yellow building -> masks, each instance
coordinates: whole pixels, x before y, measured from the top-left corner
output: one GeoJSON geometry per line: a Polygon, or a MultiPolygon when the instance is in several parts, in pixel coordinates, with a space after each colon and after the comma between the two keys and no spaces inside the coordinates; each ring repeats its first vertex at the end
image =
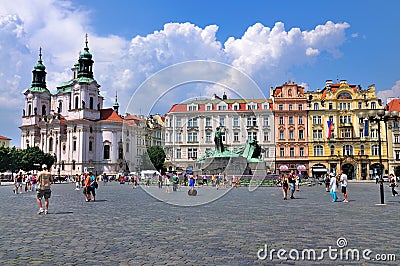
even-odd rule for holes
{"type": "Polygon", "coordinates": [[[360,86],[349,84],[344,80],[334,84],[331,80],[327,80],[325,88],[316,92],[311,92],[307,93],[309,109],[308,118],[308,136],[309,142],[308,149],[310,168],[310,176],[317,177],[321,177],[330,172],[337,174],[342,170],[347,174],[349,179],[365,180],[374,179],[379,172],[380,166],[380,160],[382,161],[382,169],[387,169],[387,141],[384,123],[382,121],[376,122],[366,119],[373,111],[375,115],[380,108],[381,112],[383,108],[381,101],[377,98],[374,85],[369,86],[368,89],[363,90],[360,86]],[[380,130],[381,140],[382,145],[379,145],[378,131],[380,130]],[[382,155],[380,159],[379,153],[380,151],[382,155]]]}
{"type": "Polygon", "coordinates": [[[10,143],[11,139],[4,136],[0,136],[0,147],[9,147],[10,145],[10,143]]]}

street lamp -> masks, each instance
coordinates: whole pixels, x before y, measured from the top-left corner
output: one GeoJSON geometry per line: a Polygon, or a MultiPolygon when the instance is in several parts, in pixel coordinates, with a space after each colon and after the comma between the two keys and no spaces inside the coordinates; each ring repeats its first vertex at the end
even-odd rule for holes
{"type": "Polygon", "coordinates": [[[378,127],[378,142],[379,164],[379,172],[378,179],[380,186],[380,198],[381,204],[384,204],[384,196],[383,175],[382,152],[381,129],[381,122],[384,122],[386,126],[386,122],[392,119],[397,119],[399,114],[398,111],[385,111],[385,109],[374,109],[366,112],[360,112],[359,115],[360,118],[367,119],[371,122],[377,123],[378,127]]]}

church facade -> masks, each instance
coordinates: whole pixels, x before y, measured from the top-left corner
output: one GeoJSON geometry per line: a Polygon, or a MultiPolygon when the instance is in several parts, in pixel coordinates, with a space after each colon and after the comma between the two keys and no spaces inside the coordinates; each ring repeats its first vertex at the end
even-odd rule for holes
{"type": "Polygon", "coordinates": [[[100,94],[100,86],[94,78],[93,71],[93,57],[89,50],[87,36],[85,46],[79,57],[78,62],[71,68],[72,72],[71,79],[57,87],[55,93],[50,92],[46,84],[46,68],[43,63],[41,48],[39,55],[39,59],[32,72],[33,76],[31,87],[24,92],[25,104],[23,111],[21,130],[21,148],[24,149],[29,147],[36,146],[48,153],[52,154],[57,158],[52,170],[54,174],[71,175],[92,171],[97,174],[122,172],[127,170],[127,159],[124,155],[122,137],[123,117],[118,114],[118,103],[116,98],[113,108],[103,108],[104,97],[100,94]]]}

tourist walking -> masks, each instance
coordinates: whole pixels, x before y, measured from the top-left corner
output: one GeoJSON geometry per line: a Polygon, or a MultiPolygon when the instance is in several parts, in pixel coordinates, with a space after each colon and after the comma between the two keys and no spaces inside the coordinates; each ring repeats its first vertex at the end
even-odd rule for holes
{"type": "Polygon", "coordinates": [[[22,194],[22,188],[23,176],[21,171],[17,176],[16,179],[16,194],[18,194],[18,189],[19,191],[19,193],[22,194]]]}
{"type": "Polygon", "coordinates": [[[51,185],[54,181],[50,173],[47,169],[47,165],[43,163],[42,167],[42,171],[38,174],[37,180],[38,186],[37,191],[37,195],[36,200],[39,207],[38,215],[39,214],[48,214],[49,204],[49,199],[51,196],[51,185]],[[43,209],[42,200],[43,196],[44,197],[45,205],[45,209],[43,209]]]}
{"type": "Polygon", "coordinates": [[[218,174],[216,177],[215,183],[216,185],[217,191],[219,188],[221,176],[221,174],[218,174]]]}
{"type": "Polygon", "coordinates": [[[343,172],[343,169],[340,173],[340,180],[339,178],[341,185],[341,190],[343,194],[344,198],[343,202],[348,202],[348,196],[347,191],[348,179],[347,175],[343,172]]]}
{"type": "Polygon", "coordinates": [[[159,189],[162,189],[163,177],[161,174],[159,174],[158,179],[158,185],[159,189]]]}
{"type": "Polygon", "coordinates": [[[87,176],[85,180],[85,190],[86,202],[88,202],[92,200],[92,197],[90,196],[93,196],[93,201],[97,200],[96,199],[96,190],[95,192],[97,181],[94,175],[90,172],[87,176]]]}
{"type": "Polygon", "coordinates": [[[287,200],[287,194],[289,185],[288,183],[288,179],[286,175],[287,174],[283,174],[281,178],[280,183],[282,185],[282,189],[284,200],[287,200]]]}
{"type": "Polygon", "coordinates": [[[336,193],[337,187],[337,181],[335,176],[331,176],[330,181],[330,193],[332,197],[332,202],[336,202],[338,198],[336,193]]]}
{"type": "Polygon", "coordinates": [[[76,186],[75,190],[80,190],[81,184],[81,182],[80,175],[76,174],[75,177],[75,186],[76,186]]]}
{"type": "Polygon", "coordinates": [[[329,192],[330,190],[330,178],[335,175],[333,172],[328,175],[326,173],[324,180],[326,192],[329,192]]]}
{"type": "Polygon", "coordinates": [[[208,186],[208,181],[207,176],[205,173],[203,176],[203,186],[206,185],[208,186]]]}
{"type": "Polygon", "coordinates": [[[392,191],[392,195],[393,197],[397,195],[398,195],[398,193],[395,189],[395,187],[397,187],[398,186],[396,180],[396,179],[393,174],[390,174],[390,186],[392,191]]]}
{"type": "Polygon", "coordinates": [[[170,192],[169,188],[170,184],[169,176],[166,176],[165,178],[166,192],[169,193],[170,193],[170,192]]]}
{"type": "Polygon", "coordinates": [[[293,172],[293,170],[292,170],[288,177],[288,181],[290,188],[291,193],[290,198],[292,199],[296,199],[294,198],[295,188],[296,178],[293,172]]]}
{"type": "Polygon", "coordinates": [[[178,188],[179,180],[179,178],[177,174],[174,174],[173,177],[173,191],[174,191],[176,192],[178,188]]]}

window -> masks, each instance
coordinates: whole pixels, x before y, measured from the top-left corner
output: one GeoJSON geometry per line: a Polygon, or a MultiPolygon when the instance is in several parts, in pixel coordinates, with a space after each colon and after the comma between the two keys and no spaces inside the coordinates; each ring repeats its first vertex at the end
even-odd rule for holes
{"type": "Polygon", "coordinates": [[[269,148],[265,148],[265,154],[264,152],[265,158],[269,158],[270,157],[269,152],[269,148]]]}
{"type": "Polygon", "coordinates": [[[175,122],[175,126],[177,127],[181,127],[182,125],[182,123],[181,118],[176,118],[175,122]]]}
{"type": "MultiPolygon", "coordinates": [[[[89,152],[92,152],[93,150],[93,143],[90,139],[89,143],[88,147],[89,145],[88,149],[89,147],[89,152]]],[[[127,142],[127,144],[128,144],[128,143],[127,142]]]]}
{"type": "Polygon", "coordinates": [[[362,109],[362,102],[358,102],[358,109],[362,109]]]}
{"type": "Polygon", "coordinates": [[[239,125],[239,118],[238,117],[234,117],[233,120],[233,126],[238,127],[239,125]]]}
{"type": "Polygon", "coordinates": [[[75,170],[76,168],[76,163],[74,159],[72,162],[72,170],[75,170]]]}
{"type": "Polygon", "coordinates": [[[206,132],[206,142],[211,142],[211,133],[210,132],[206,132]]]}
{"type": "Polygon", "coordinates": [[[269,140],[269,132],[264,132],[264,142],[268,142],[269,140]]]}
{"type": "Polygon", "coordinates": [[[42,105],[42,114],[43,116],[47,115],[46,109],[46,105],[42,105]]]}
{"type": "Polygon", "coordinates": [[[280,135],[279,136],[281,137],[279,137],[282,141],[284,138],[284,130],[280,130],[280,135]]]}
{"type": "Polygon", "coordinates": [[[182,133],[181,132],[177,132],[176,135],[176,142],[182,142],[182,133]]]}
{"type": "Polygon", "coordinates": [[[108,144],[104,145],[104,151],[103,158],[106,160],[110,159],[110,146],[111,145],[108,144]]]}
{"type": "Polygon", "coordinates": [[[333,108],[333,103],[329,103],[328,108],[330,110],[334,109],[333,108]]]}
{"type": "Polygon", "coordinates": [[[263,126],[269,126],[269,117],[264,117],[263,120],[263,126]]]}
{"type": "Polygon", "coordinates": [[[93,97],[90,97],[89,102],[89,108],[92,109],[93,109],[94,105],[94,101],[93,97]]]}
{"type": "Polygon", "coordinates": [[[288,156],[293,157],[295,156],[294,148],[292,147],[290,147],[290,155],[288,156]]]}
{"type": "Polygon", "coordinates": [[[51,136],[49,139],[49,147],[48,148],[49,152],[52,152],[53,150],[53,139],[51,136]]]}
{"type": "Polygon", "coordinates": [[[280,148],[280,157],[284,157],[285,155],[284,148],[280,148]]]}
{"type": "Polygon", "coordinates": [[[330,148],[330,155],[335,155],[335,146],[331,145],[330,148]]]}
{"type": "Polygon", "coordinates": [[[278,110],[283,110],[283,104],[279,104],[278,106],[278,110]]]}
{"type": "Polygon", "coordinates": [[[371,155],[374,156],[378,156],[379,154],[379,146],[377,145],[373,145],[371,148],[371,155]]]}
{"type": "Polygon", "coordinates": [[[76,151],[77,145],[76,140],[74,140],[73,143],[73,151],[76,151]]]}
{"type": "Polygon", "coordinates": [[[129,152],[129,144],[128,141],[126,144],[126,148],[125,149],[128,154],[129,152]]]}
{"type": "Polygon", "coordinates": [[[293,105],[291,104],[289,104],[289,110],[293,110],[293,105]]]}
{"type": "Polygon", "coordinates": [[[264,110],[268,110],[269,108],[269,103],[264,103],[262,107],[264,110]]]}
{"type": "Polygon", "coordinates": [[[322,117],[320,116],[313,116],[312,119],[312,123],[315,124],[321,125],[322,123],[322,117]]]}
{"type": "Polygon", "coordinates": [[[352,133],[351,129],[344,129],[342,130],[341,131],[341,138],[350,138],[352,137],[352,133]]]}
{"type": "Polygon", "coordinates": [[[313,130],[313,138],[316,139],[322,139],[322,130],[313,130]]]}
{"type": "Polygon", "coordinates": [[[284,124],[284,118],[285,117],[281,116],[279,118],[279,124],[282,125],[284,124]]]}
{"type": "Polygon", "coordinates": [[[399,134],[395,134],[394,137],[394,143],[396,144],[400,143],[400,135],[399,134]]]}
{"type": "Polygon", "coordinates": [[[59,104],[58,109],[58,113],[62,113],[62,101],[60,101],[59,104]]]}
{"type": "Polygon", "coordinates": [[[361,145],[360,148],[360,155],[365,155],[365,149],[364,145],[361,145]]]}
{"type": "Polygon", "coordinates": [[[225,117],[221,116],[219,118],[219,125],[221,126],[225,126],[225,117]]]}
{"type": "Polygon", "coordinates": [[[188,127],[197,127],[197,118],[192,118],[188,120],[188,127]]]}
{"type": "Polygon", "coordinates": [[[314,156],[323,156],[323,147],[319,145],[315,146],[314,147],[314,156]]]}
{"type": "Polygon", "coordinates": [[[319,110],[319,104],[318,103],[314,103],[314,110],[319,110]]]}
{"type": "Polygon", "coordinates": [[[257,122],[256,117],[248,117],[247,120],[247,126],[257,126],[257,122]]]}
{"type": "Polygon", "coordinates": [[[300,104],[299,103],[298,110],[303,110],[303,107],[302,106],[304,105],[300,104]]]}
{"type": "Polygon", "coordinates": [[[289,130],[289,139],[293,140],[294,138],[294,130],[289,130]]]}
{"type": "Polygon", "coordinates": [[[378,130],[376,129],[371,129],[370,133],[370,137],[373,138],[378,138],[378,130]]]}
{"type": "Polygon", "coordinates": [[[118,152],[118,159],[121,159],[119,160],[123,159],[123,146],[121,145],[119,145],[118,152]]]}
{"type": "Polygon", "coordinates": [[[176,157],[177,159],[181,159],[182,158],[182,154],[181,149],[177,149],[176,152],[176,157]]]}
{"type": "Polygon", "coordinates": [[[351,117],[352,116],[340,116],[340,123],[343,124],[350,124],[352,120],[351,117]]]}
{"type": "Polygon", "coordinates": [[[189,132],[188,135],[188,142],[197,142],[197,132],[189,132]]]}
{"type": "Polygon", "coordinates": [[[376,104],[377,103],[373,102],[371,104],[371,109],[376,109],[376,104]]]}
{"type": "Polygon", "coordinates": [[[235,142],[239,142],[239,133],[238,132],[234,132],[233,141],[235,142]]]}
{"type": "Polygon", "coordinates": [[[233,104],[233,110],[237,110],[235,111],[239,110],[239,104],[233,104]]]}
{"type": "Polygon", "coordinates": [[[211,118],[210,117],[206,117],[205,124],[206,127],[211,127],[211,118]]]}
{"type": "Polygon", "coordinates": [[[353,147],[350,145],[347,145],[343,146],[343,155],[347,156],[352,155],[353,155],[353,147]]]}
{"type": "Polygon", "coordinates": [[[304,130],[299,130],[299,139],[304,139],[304,130]]]}
{"type": "Polygon", "coordinates": [[[248,139],[250,140],[254,139],[252,140],[257,140],[257,132],[248,132],[248,139]]]}
{"type": "Polygon", "coordinates": [[[395,160],[400,160],[400,150],[396,150],[395,153],[395,160]]]}
{"type": "Polygon", "coordinates": [[[197,105],[189,105],[188,107],[188,111],[197,111],[197,105]]]}
{"type": "Polygon", "coordinates": [[[289,124],[292,124],[290,125],[294,124],[293,117],[291,116],[289,116],[289,124]]]}
{"type": "Polygon", "coordinates": [[[207,111],[211,111],[212,109],[212,104],[208,104],[207,103],[206,108],[207,111]]]}
{"type": "Polygon", "coordinates": [[[79,107],[79,98],[77,95],[75,98],[75,109],[78,109],[79,107]]]}
{"type": "Polygon", "coordinates": [[[303,123],[303,116],[299,116],[298,119],[298,124],[302,125],[303,123]]]}
{"type": "Polygon", "coordinates": [[[219,105],[218,108],[218,110],[223,111],[223,110],[227,110],[226,105],[219,105]]]}
{"type": "Polygon", "coordinates": [[[257,104],[248,104],[247,107],[248,110],[256,110],[257,108],[257,104]]]}
{"type": "Polygon", "coordinates": [[[188,158],[196,159],[197,157],[197,148],[188,148],[188,158]]]}

